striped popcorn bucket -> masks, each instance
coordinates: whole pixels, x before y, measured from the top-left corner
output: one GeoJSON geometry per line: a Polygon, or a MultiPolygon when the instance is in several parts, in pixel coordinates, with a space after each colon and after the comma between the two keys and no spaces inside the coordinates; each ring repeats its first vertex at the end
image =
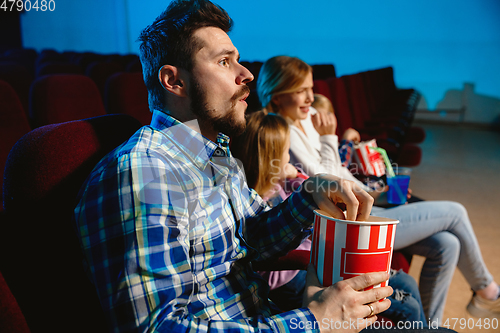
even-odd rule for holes
{"type": "MultiPolygon", "coordinates": [[[[324,286],[329,286],[339,281],[370,272],[385,271],[389,272],[391,263],[396,226],[399,221],[380,217],[370,216],[367,221],[354,221],[342,220],[334,218],[324,211],[316,209],[311,254],[311,262],[315,267],[320,283],[324,286]]],[[[386,286],[389,281],[385,282],[374,287],[386,286]]]]}

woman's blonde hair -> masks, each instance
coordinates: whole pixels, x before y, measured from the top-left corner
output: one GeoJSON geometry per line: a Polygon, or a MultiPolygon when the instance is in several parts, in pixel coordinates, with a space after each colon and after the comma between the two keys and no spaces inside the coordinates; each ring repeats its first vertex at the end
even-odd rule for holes
{"type": "Polygon", "coordinates": [[[289,129],[288,124],[285,119],[278,115],[261,110],[253,113],[247,116],[247,124],[245,132],[236,138],[232,143],[231,150],[234,156],[242,162],[246,175],[248,186],[256,190],[256,192],[262,195],[273,187],[276,183],[281,170],[279,168],[281,159],[284,153],[286,143],[289,139],[289,129]]]}
{"type": "Polygon", "coordinates": [[[267,60],[262,66],[258,76],[257,87],[257,93],[261,104],[265,111],[277,113],[279,111],[272,101],[273,96],[295,91],[299,89],[308,73],[312,72],[312,67],[300,59],[295,57],[283,56],[277,56],[267,60]]]}

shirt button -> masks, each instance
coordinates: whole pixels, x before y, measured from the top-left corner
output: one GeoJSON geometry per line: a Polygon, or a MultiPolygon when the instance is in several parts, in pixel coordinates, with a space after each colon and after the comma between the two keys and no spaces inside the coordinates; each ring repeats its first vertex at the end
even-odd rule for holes
{"type": "Polygon", "coordinates": [[[224,151],[220,148],[218,148],[214,151],[214,155],[218,157],[225,156],[225,155],[224,151]]]}

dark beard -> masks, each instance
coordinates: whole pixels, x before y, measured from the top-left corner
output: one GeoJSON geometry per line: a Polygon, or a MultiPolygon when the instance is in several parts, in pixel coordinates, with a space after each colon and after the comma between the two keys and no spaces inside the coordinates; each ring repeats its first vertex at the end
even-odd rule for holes
{"type": "Polygon", "coordinates": [[[237,119],[237,115],[235,107],[237,102],[239,101],[241,97],[250,92],[250,89],[245,85],[230,98],[231,105],[224,116],[215,118],[213,115],[216,111],[215,109],[210,109],[206,101],[206,93],[202,88],[198,81],[194,81],[192,87],[189,93],[191,101],[191,111],[199,118],[200,122],[213,126],[213,129],[223,133],[230,137],[235,137],[243,133],[246,127],[246,121],[241,122],[237,119]]]}

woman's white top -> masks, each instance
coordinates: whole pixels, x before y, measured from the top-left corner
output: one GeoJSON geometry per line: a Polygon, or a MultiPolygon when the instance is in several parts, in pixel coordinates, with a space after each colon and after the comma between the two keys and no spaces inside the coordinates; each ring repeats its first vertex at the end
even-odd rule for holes
{"type": "Polygon", "coordinates": [[[310,116],[318,111],[311,107],[306,119],[300,121],[305,133],[305,135],[296,125],[290,125],[290,163],[301,168],[309,175],[314,175],[320,173],[328,173],[339,177],[345,179],[353,181],[366,191],[370,191],[370,188],[366,186],[352,175],[352,174],[345,166],[343,168],[338,149],[339,141],[337,135],[326,135],[320,136],[314,127],[310,116]]]}

